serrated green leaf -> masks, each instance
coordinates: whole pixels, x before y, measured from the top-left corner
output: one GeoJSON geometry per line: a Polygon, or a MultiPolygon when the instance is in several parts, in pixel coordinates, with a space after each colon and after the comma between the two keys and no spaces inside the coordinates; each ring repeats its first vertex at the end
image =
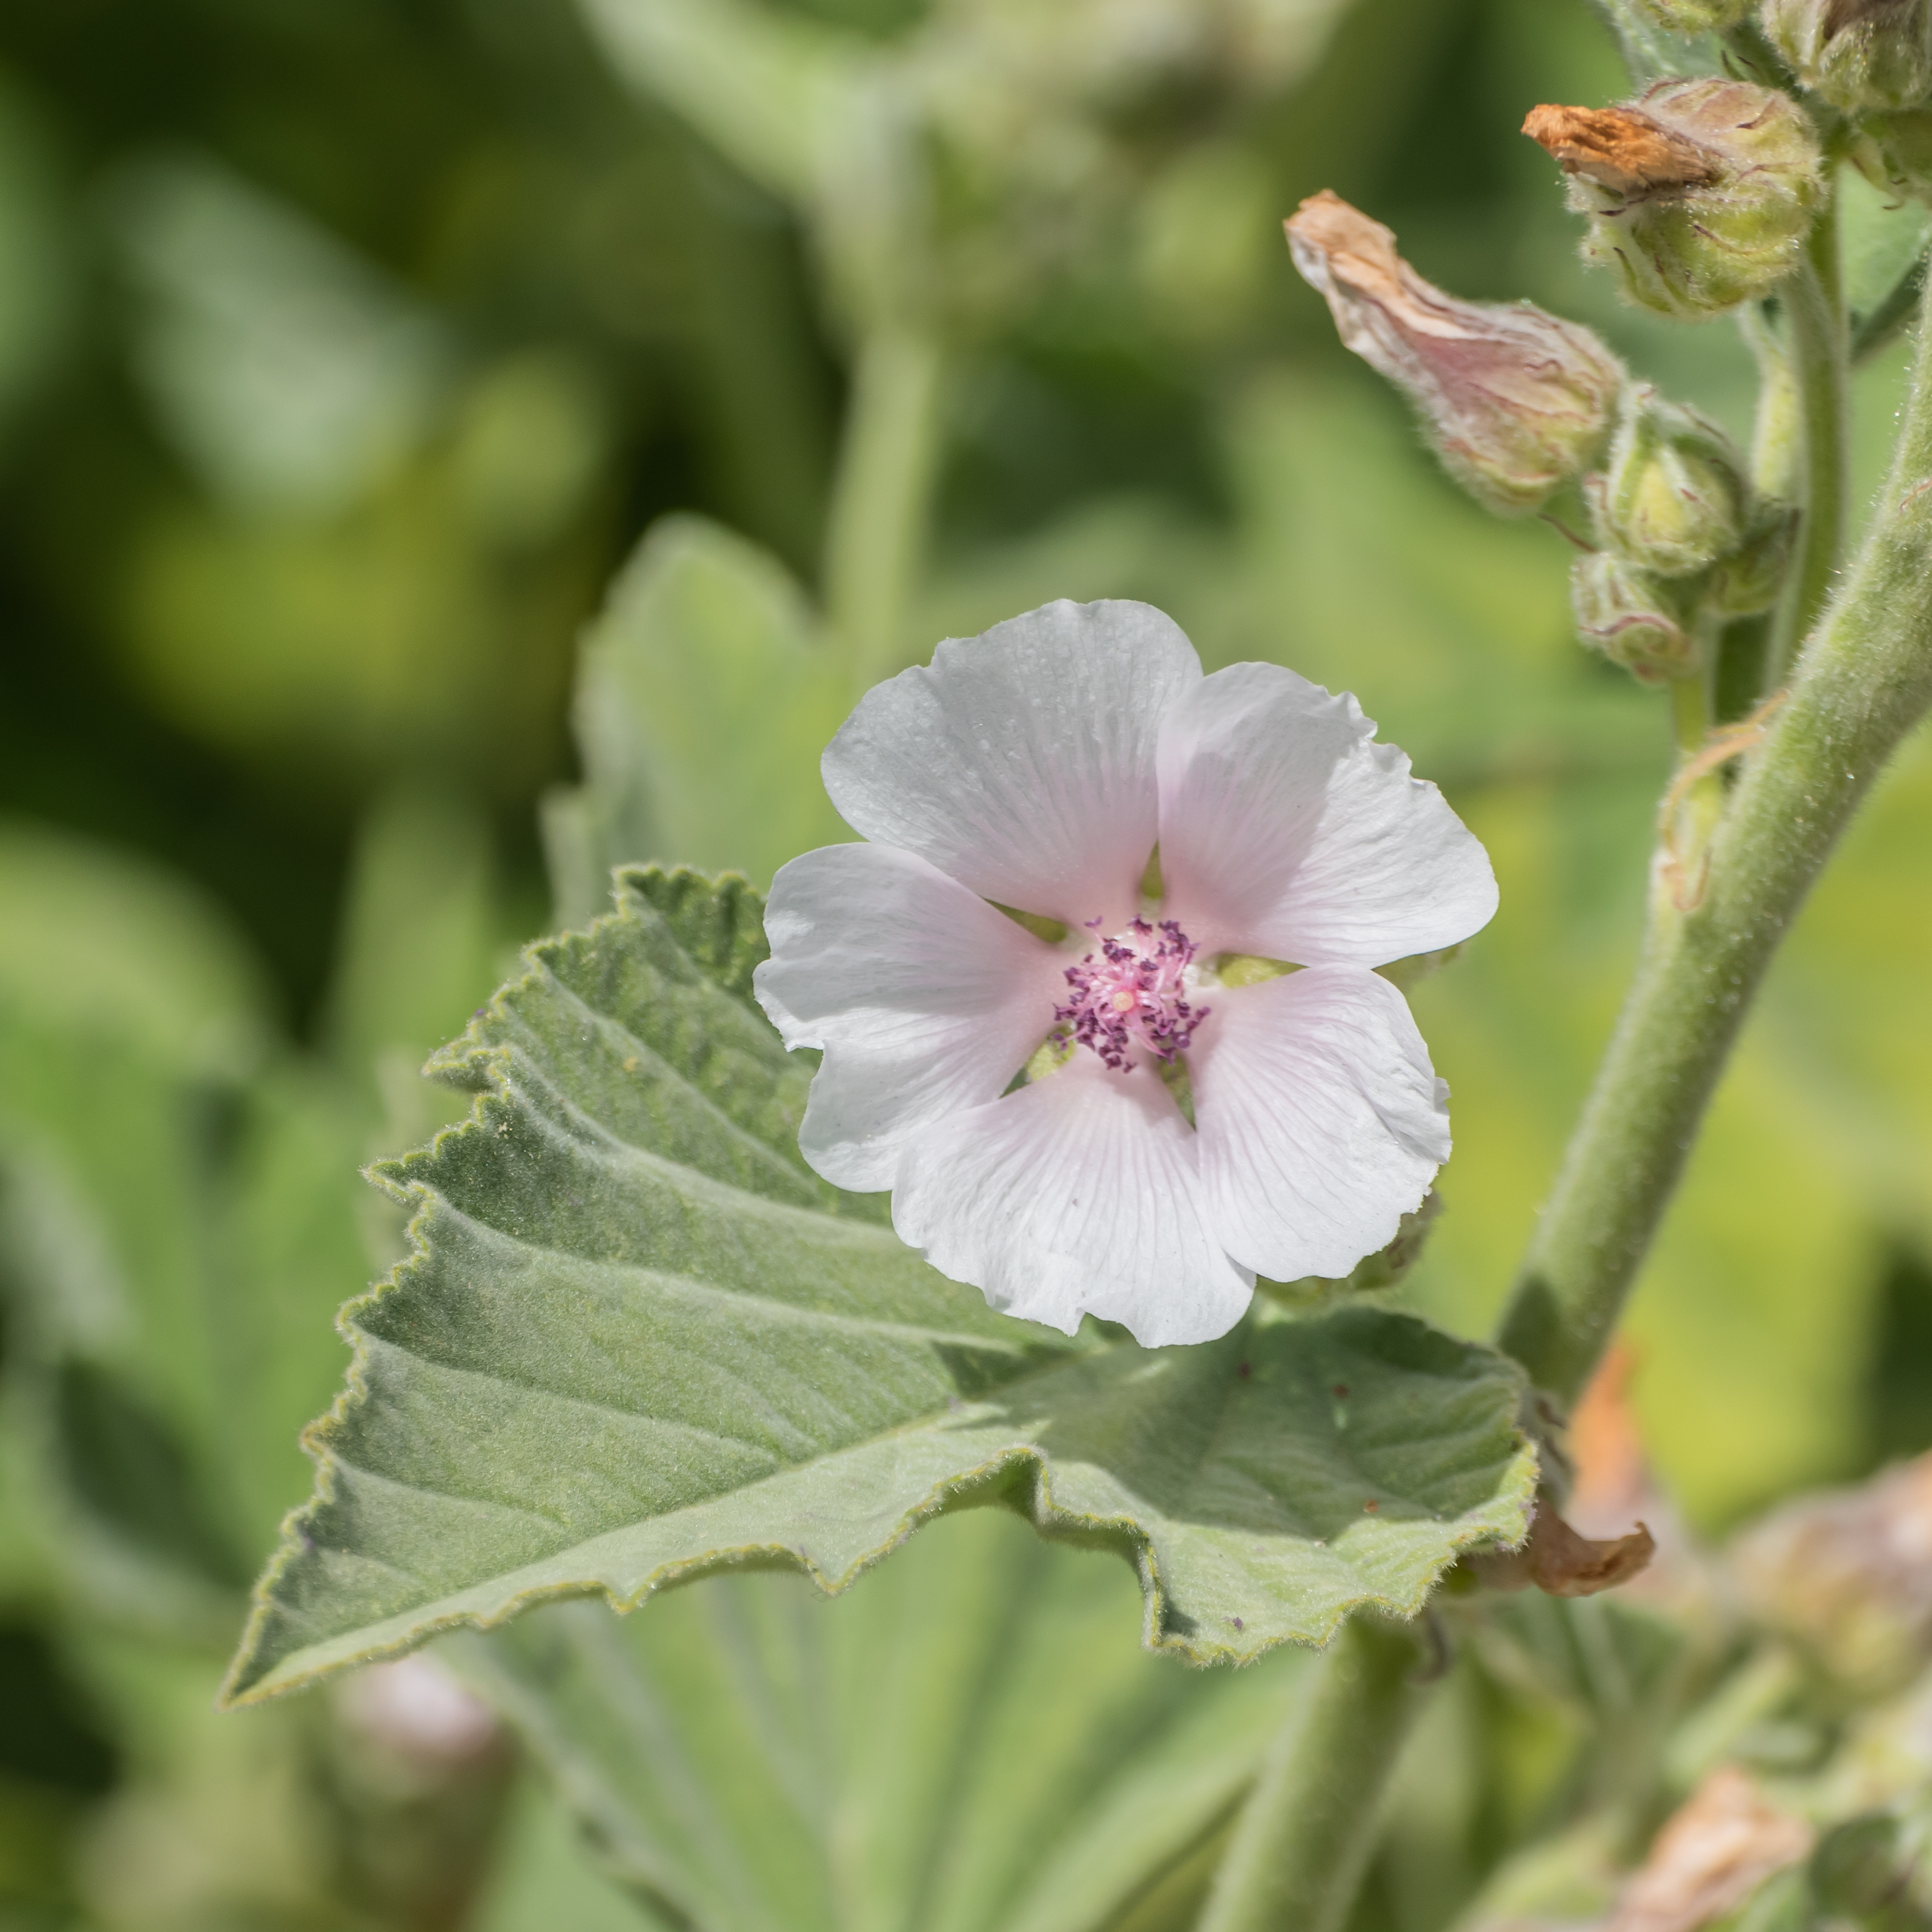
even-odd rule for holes
{"type": "Polygon", "coordinates": [[[357,1354],[348,1390],[310,1438],[320,1484],[265,1580],[228,1694],[246,1702],[466,1622],[490,1625],[544,1598],[599,1592],[626,1607],[668,1585],[722,1568],[792,1566],[836,1592],[928,1517],[968,1502],[1006,1501],[1048,1533],[1105,1544],[1130,1556],[1143,1579],[1147,1640],[1200,1660],[1253,1656],[1282,1641],[1322,1642],[1351,1610],[1372,1604],[1411,1614],[1460,1550],[1522,1534],[1534,1460],[1515,1425],[1520,1378],[1500,1357],[1400,1315],[1356,1309],[1300,1322],[1260,1312],[1216,1344],[1149,1352],[1090,1329],[1076,1340],[991,1312],[977,1292],[944,1280],[877,1223],[880,1202],[838,1193],[803,1166],[794,1140],[808,1076],[746,1000],[700,969],[676,935],[730,932],[720,970],[741,986],[747,889],[727,881],[706,912],[694,882],[620,874],[617,911],[585,933],[546,942],[438,1064],[480,1096],[470,1120],[376,1175],[414,1208],[412,1257],[343,1316],[357,1354]]]}
{"type": "Polygon", "coordinates": [[[667,1923],[739,1932],[1100,1932],[1226,1826],[1296,1688],[1307,1653],[1287,1651],[1243,1673],[1178,1672],[1138,1651],[1131,1576],[1119,1566],[1045,1545],[1004,1512],[974,1511],[934,1526],[849,1596],[826,1607],[795,1576],[713,1578],[620,1624],[588,1604],[554,1606],[487,1636],[462,1636],[440,1651],[511,1718],[615,1872],[667,1923]]]}

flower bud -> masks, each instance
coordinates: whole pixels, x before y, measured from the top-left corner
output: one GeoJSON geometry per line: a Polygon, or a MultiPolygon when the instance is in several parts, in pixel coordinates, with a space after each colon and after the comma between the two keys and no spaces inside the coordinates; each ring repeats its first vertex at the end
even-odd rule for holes
{"type": "Polygon", "coordinates": [[[1932,110],[1922,108],[1888,115],[1872,116],[1862,122],[1850,149],[1850,158],[1874,186],[1890,197],[1932,202],[1932,110]]]}
{"type": "Polygon", "coordinates": [[[1679,592],[1672,586],[1605,550],[1577,557],[1571,574],[1572,604],[1580,639],[1646,682],[1662,682],[1686,674],[1695,668],[1697,649],[1694,631],[1679,592]]]}
{"type": "Polygon", "coordinates": [[[1846,113],[1893,110],[1917,105],[1932,93],[1932,7],[1924,0],[1764,0],[1760,17],[1765,32],[1804,86],[1846,113]]]}
{"type": "Polygon", "coordinates": [[[1628,394],[1604,475],[1591,479],[1590,494],[1599,539],[1628,560],[1660,576],[1678,577],[1698,571],[1736,547],[1742,539],[1749,488],[1740,459],[1724,431],[1695,411],[1665,401],[1647,386],[1628,394]]]}
{"type": "Polygon", "coordinates": [[[1703,607],[1714,616],[1725,619],[1753,616],[1770,608],[1777,602],[1786,574],[1799,516],[1796,507],[1777,501],[1761,502],[1742,544],[1714,566],[1703,589],[1703,607]]]}
{"type": "Polygon", "coordinates": [[[1763,293],[1794,266],[1820,194],[1820,148],[1808,118],[1787,95],[1724,78],[1660,81],[1633,104],[1598,110],[1544,105],[1531,110],[1522,130],[1555,158],[1569,178],[1570,206],[1593,218],[1582,248],[1586,258],[1616,268],[1630,301],[1660,313],[1691,320],[1712,316],[1763,293]]]}
{"type": "Polygon", "coordinates": [[[1424,434],[1452,475],[1487,507],[1503,514],[1531,512],[1590,463],[1602,446],[1624,376],[1620,363],[1593,333],[1527,304],[1494,304],[1458,301],[1424,280],[1398,255],[1393,233],[1326,190],[1304,202],[1286,225],[1296,268],[1327,299],[1343,344],[1406,393],[1418,411],[1424,434]]]}

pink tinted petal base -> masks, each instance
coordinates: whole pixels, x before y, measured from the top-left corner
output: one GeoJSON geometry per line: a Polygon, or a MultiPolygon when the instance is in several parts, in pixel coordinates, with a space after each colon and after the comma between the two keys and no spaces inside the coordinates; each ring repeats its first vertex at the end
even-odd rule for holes
{"type": "Polygon", "coordinates": [[[1280,666],[1244,663],[1216,673],[1179,698],[1162,726],[1159,754],[1164,907],[1207,951],[1248,952],[1305,965],[1345,962],[1370,967],[1455,944],[1486,925],[1497,907],[1496,885],[1484,850],[1432,785],[1414,779],[1403,753],[1373,742],[1374,727],[1350,695],[1335,696],[1280,666]]]}
{"type": "Polygon", "coordinates": [[[1232,1261],[1209,1233],[1204,1216],[1195,1136],[1167,1091],[1149,1069],[1120,1075],[1084,1052],[1048,1077],[933,1125],[914,1141],[902,1166],[892,1203],[896,1229],[944,1274],[981,1288],[992,1306],[1072,1334],[1085,1312],[1119,1322],[1146,1347],[1210,1340],[1228,1332],[1250,1305],[1253,1275],[1232,1261]]]}
{"type": "Polygon", "coordinates": [[[916,853],[985,898],[1076,926],[1098,917],[1110,932],[1138,910],[1138,884],[1157,833],[1154,752],[1162,716],[1202,676],[1193,647],[1169,618],[1144,604],[1118,602],[1079,605],[1062,601],[996,626],[976,639],[940,643],[929,668],[913,668],[868,692],[826,750],[821,765],[829,795],[845,820],[866,838],[916,853]]]}
{"type": "Polygon", "coordinates": [[[787,864],[776,877],[765,919],[773,954],[755,974],[755,994],[788,1046],[823,1048],[800,1134],[800,1149],[816,1172],[838,1186],[865,1192],[891,1187],[908,1140],[932,1121],[998,1096],[1048,1031],[1054,1003],[1064,993],[1064,956],[914,855],[884,846],[855,844],[818,849],[787,864]]]}
{"type": "Polygon", "coordinates": [[[1207,1220],[1217,1240],[1244,1264],[1268,1279],[1340,1278],[1394,1238],[1401,1216],[1418,1206],[1450,1148],[1446,1086],[1436,1078],[1424,1042],[1401,993],[1378,975],[1358,968],[1327,965],[1217,994],[1217,1016],[1190,1057],[1207,1220]]]}

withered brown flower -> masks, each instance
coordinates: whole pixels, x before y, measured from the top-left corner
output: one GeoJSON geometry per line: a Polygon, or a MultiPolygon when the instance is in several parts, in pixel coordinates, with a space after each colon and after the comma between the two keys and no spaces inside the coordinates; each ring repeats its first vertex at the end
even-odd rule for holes
{"type": "Polygon", "coordinates": [[[1418,409],[1424,434],[1454,476],[1488,506],[1507,514],[1533,509],[1591,461],[1602,446],[1624,376],[1620,363],[1591,332],[1526,304],[1494,304],[1460,301],[1424,280],[1400,256],[1393,232],[1326,190],[1304,202],[1286,226],[1297,268],[1326,297],[1343,344],[1404,391],[1418,409]]]}

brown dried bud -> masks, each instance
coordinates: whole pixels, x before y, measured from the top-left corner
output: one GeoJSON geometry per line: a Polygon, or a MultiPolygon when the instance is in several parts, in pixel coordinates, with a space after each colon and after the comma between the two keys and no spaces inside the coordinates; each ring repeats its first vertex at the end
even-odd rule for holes
{"type": "Polygon", "coordinates": [[[1326,190],[1305,202],[1286,225],[1296,268],[1327,299],[1343,344],[1406,392],[1417,410],[1424,434],[1454,476],[1488,507],[1504,514],[1532,511],[1592,462],[1603,443],[1624,376],[1620,363],[1593,333],[1525,303],[1496,304],[1459,301],[1424,280],[1399,256],[1392,232],[1326,190]]]}
{"type": "Polygon", "coordinates": [[[1932,1657],[1932,1454],[1886,1471],[1861,1486],[1794,1501],[1777,1510],[1742,1539],[1733,1554],[1732,1567],[1750,1606],[1762,1622],[1804,1642],[1831,1677],[1862,1696],[1876,1696],[1907,1681],[1932,1657]]]}
{"type": "Polygon", "coordinates": [[[1659,82],[1635,103],[1604,110],[1540,106],[1527,117],[1523,130],[1552,155],[1569,177],[1570,206],[1592,218],[1584,256],[1616,269],[1631,301],[1668,315],[1700,320],[1763,293],[1794,266],[1821,191],[1818,142],[1804,113],[1786,94],[1738,81],[1706,79],[1659,82]]]}
{"type": "Polygon", "coordinates": [[[1770,1804],[1745,1772],[1727,1765],[1712,1772],[1660,1831],[1642,1866],[1628,1882],[1604,1932],[1699,1932],[1744,1903],[1766,1879],[1808,1856],[1813,1834],[1805,1822],[1770,1804]]]}

